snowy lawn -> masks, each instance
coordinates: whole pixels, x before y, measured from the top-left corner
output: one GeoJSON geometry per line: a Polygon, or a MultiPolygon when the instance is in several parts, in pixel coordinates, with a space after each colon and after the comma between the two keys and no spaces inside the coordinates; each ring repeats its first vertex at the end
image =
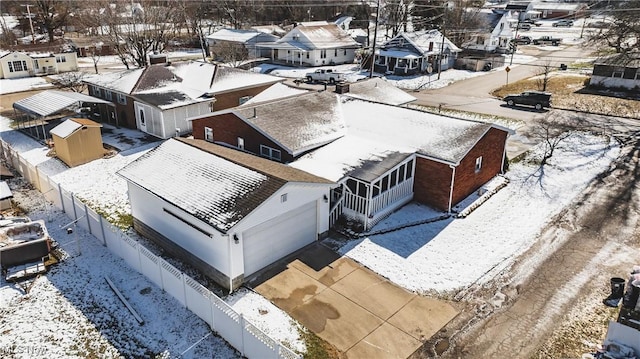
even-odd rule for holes
{"type": "Polygon", "coordinates": [[[27,78],[4,79],[0,79],[0,95],[8,94],[12,93],[32,90],[47,89],[55,87],[48,82],[42,77],[25,77],[27,78]]]}
{"type": "MultiPolygon", "coordinates": [[[[534,243],[541,228],[575,198],[595,176],[607,169],[619,152],[619,147],[612,140],[585,134],[573,134],[557,152],[543,169],[537,165],[535,159],[541,156],[540,148],[534,148],[529,156],[522,162],[512,164],[506,175],[510,183],[464,219],[450,219],[350,241],[338,251],[354,259],[392,281],[410,290],[421,293],[458,291],[478,281],[489,280],[492,272],[503,269],[513,262],[516,256],[526,250],[534,243]]],[[[372,231],[437,216],[432,209],[423,206],[408,205],[374,227],[372,231]]]]}

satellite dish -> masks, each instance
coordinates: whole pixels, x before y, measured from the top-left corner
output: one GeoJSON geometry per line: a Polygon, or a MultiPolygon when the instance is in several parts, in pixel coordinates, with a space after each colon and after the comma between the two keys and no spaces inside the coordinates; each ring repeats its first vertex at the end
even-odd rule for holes
{"type": "Polygon", "coordinates": [[[433,68],[430,64],[426,69],[426,72],[429,74],[433,73],[433,68]]]}

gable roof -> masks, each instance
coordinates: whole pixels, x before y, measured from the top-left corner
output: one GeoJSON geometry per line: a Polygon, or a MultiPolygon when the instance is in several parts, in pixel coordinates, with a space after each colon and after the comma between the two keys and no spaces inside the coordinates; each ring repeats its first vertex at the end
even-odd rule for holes
{"type": "Polygon", "coordinates": [[[337,181],[347,176],[358,176],[365,181],[369,177],[362,175],[363,170],[372,163],[378,162],[397,163],[402,159],[415,153],[437,161],[456,166],[490,128],[504,129],[488,123],[460,119],[442,116],[402,107],[393,106],[357,100],[348,100],[343,103],[344,118],[347,125],[347,135],[296,160],[291,166],[302,169],[331,180],[337,181]]]}
{"type": "Polygon", "coordinates": [[[62,138],[66,138],[73,134],[79,129],[83,127],[102,127],[102,125],[89,119],[73,118],[72,119],[68,119],[62,122],[58,125],[50,130],[50,133],[57,136],[62,138]]]}
{"type": "MultiPolygon", "coordinates": [[[[442,33],[437,30],[419,30],[421,31],[409,32],[404,32],[400,33],[393,38],[384,43],[382,46],[385,49],[380,51],[381,55],[385,50],[387,51],[391,49],[400,49],[397,51],[403,51],[414,52],[421,56],[428,54],[435,54],[440,53],[443,39],[442,33]],[[405,46],[404,42],[408,42],[409,47],[405,46]]],[[[445,48],[446,48],[453,52],[460,52],[461,50],[447,38],[444,38],[445,48]]]]}
{"type": "Polygon", "coordinates": [[[337,25],[333,23],[319,22],[301,23],[295,27],[282,38],[273,43],[260,43],[259,46],[271,48],[280,48],[295,49],[305,51],[320,49],[349,48],[359,48],[360,44],[354,40],[351,36],[337,25]]]}
{"type": "Polygon", "coordinates": [[[283,83],[276,83],[271,86],[250,99],[240,106],[248,106],[263,102],[272,101],[277,99],[309,93],[311,90],[302,89],[293,87],[283,83]]]}
{"type": "Polygon", "coordinates": [[[243,43],[247,42],[259,35],[264,33],[257,30],[230,29],[221,29],[211,34],[206,37],[208,39],[226,41],[234,42],[243,43]]]}
{"type": "Polygon", "coordinates": [[[155,64],[142,69],[129,70],[117,73],[94,75],[87,78],[85,82],[111,90],[131,95],[144,102],[162,109],[168,109],[187,105],[203,101],[210,101],[213,95],[276,83],[286,80],[281,78],[270,75],[196,61],[173,64],[155,64]]]}
{"type": "Polygon", "coordinates": [[[148,152],[119,171],[119,175],[215,228],[220,232],[225,233],[254,210],[282,187],[291,182],[331,185],[330,181],[290,167],[286,165],[201,140],[172,138],[148,152]]]}
{"type": "Polygon", "coordinates": [[[357,98],[375,102],[383,103],[393,105],[403,105],[416,100],[415,97],[400,89],[381,78],[373,78],[359,81],[349,84],[349,91],[342,96],[357,98]]]}
{"type": "Polygon", "coordinates": [[[600,65],[615,66],[633,68],[640,68],[640,52],[627,52],[629,53],[624,53],[602,57],[599,58],[594,61],[594,65],[600,65]]]}
{"type": "Polygon", "coordinates": [[[345,125],[338,96],[329,92],[312,92],[306,94],[260,103],[250,106],[244,106],[238,107],[228,112],[233,112],[236,116],[275,142],[280,144],[288,153],[295,156],[328,143],[344,135],[345,131],[345,125]]]}

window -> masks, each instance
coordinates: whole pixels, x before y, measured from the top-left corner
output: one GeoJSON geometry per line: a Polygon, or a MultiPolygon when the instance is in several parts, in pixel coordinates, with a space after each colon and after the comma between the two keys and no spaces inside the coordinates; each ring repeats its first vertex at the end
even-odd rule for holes
{"type": "Polygon", "coordinates": [[[372,186],[372,198],[374,198],[380,194],[380,181],[376,181],[372,186]]]}
{"type": "Polygon", "coordinates": [[[327,57],[326,50],[324,49],[320,51],[320,58],[325,58],[327,57]]]}
{"type": "Polygon", "coordinates": [[[640,80],[640,68],[636,70],[635,77],[634,79],[636,80],[640,80]]]}
{"type": "Polygon", "coordinates": [[[121,104],[126,105],[127,101],[126,96],[123,94],[119,94],[118,92],[117,97],[117,102],[121,104]]]}
{"type": "Polygon", "coordinates": [[[139,116],[141,125],[144,126],[145,124],[145,114],[143,109],[139,109],[139,116]]]}
{"type": "Polygon", "coordinates": [[[27,69],[26,61],[15,61],[7,63],[9,64],[9,71],[12,72],[17,72],[26,71],[27,69]]]}
{"type": "Polygon", "coordinates": [[[434,45],[433,41],[429,42],[428,52],[429,51],[433,51],[434,45]]]}
{"type": "Polygon", "coordinates": [[[281,151],[279,150],[268,147],[269,146],[260,145],[260,152],[261,156],[280,161],[281,159],[281,151]]]}
{"type": "Polygon", "coordinates": [[[64,56],[56,56],[56,63],[62,63],[66,62],[66,57],[64,56]]]}
{"type": "Polygon", "coordinates": [[[214,112],[215,110],[215,101],[213,101],[208,103],[210,112],[214,112]]]}
{"type": "Polygon", "coordinates": [[[406,168],[406,175],[405,179],[408,179],[412,177],[412,173],[413,169],[412,170],[413,165],[413,161],[406,163],[407,167],[406,168]]]}
{"type": "Polygon", "coordinates": [[[391,188],[396,186],[397,182],[397,169],[395,170],[393,170],[390,175],[390,186],[391,188]]]}
{"type": "Polygon", "coordinates": [[[244,96],[239,98],[239,105],[241,105],[250,100],[253,96],[244,96]]]}
{"type": "Polygon", "coordinates": [[[238,137],[237,140],[237,147],[240,149],[244,149],[245,144],[244,143],[244,139],[240,137],[238,137]]]}
{"type": "Polygon", "coordinates": [[[213,129],[209,127],[205,127],[204,130],[204,138],[206,141],[213,142],[213,129]]]}
{"type": "Polygon", "coordinates": [[[624,68],[622,67],[615,67],[612,76],[614,78],[622,78],[624,72],[624,68]]]}
{"type": "Polygon", "coordinates": [[[283,203],[287,201],[287,193],[285,193],[281,195],[281,203],[283,203]]]}
{"type": "Polygon", "coordinates": [[[476,173],[480,171],[482,167],[482,156],[476,158],[475,165],[475,171],[476,173]]]}
{"type": "Polygon", "coordinates": [[[338,49],[336,49],[338,48],[334,49],[334,57],[337,57],[338,55],[338,49]]]}
{"type": "Polygon", "coordinates": [[[40,68],[39,63],[39,61],[38,60],[34,60],[34,67],[35,69],[39,69],[40,68]]]}
{"type": "Polygon", "coordinates": [[[111,101],[112,99],[112,95],[111,91],[105,90],[105,99],[111,101]]]}
{"type": "Polygon", "coordinates": [[[101,89],[97,87],[94,87],[93,90],[94,96],[99,97],[101,97],[101,89]]]}
{"type": "Polygon", "coordinates": [[[345,57],[347,54],[347,50],[345,47],[343,54],[345,57]]]}
{"type": "Polygon", "coordinates": [[[309,59],[310,55],[309,56],[309,52],[306,53],[306,58],[309,59]]]}

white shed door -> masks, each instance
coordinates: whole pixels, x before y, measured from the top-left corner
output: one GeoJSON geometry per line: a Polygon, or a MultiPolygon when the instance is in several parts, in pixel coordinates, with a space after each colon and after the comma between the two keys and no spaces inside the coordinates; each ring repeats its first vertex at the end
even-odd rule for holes
{"type": "Polygon", "coordinates": [[[299,208],[281,215],[269,221],[252,228],[243,233],[244,269],[244,277],[250,275],[302,247],[315,241],[317,237],[317,229],[316,202],[311,202],[299,208]]]}

